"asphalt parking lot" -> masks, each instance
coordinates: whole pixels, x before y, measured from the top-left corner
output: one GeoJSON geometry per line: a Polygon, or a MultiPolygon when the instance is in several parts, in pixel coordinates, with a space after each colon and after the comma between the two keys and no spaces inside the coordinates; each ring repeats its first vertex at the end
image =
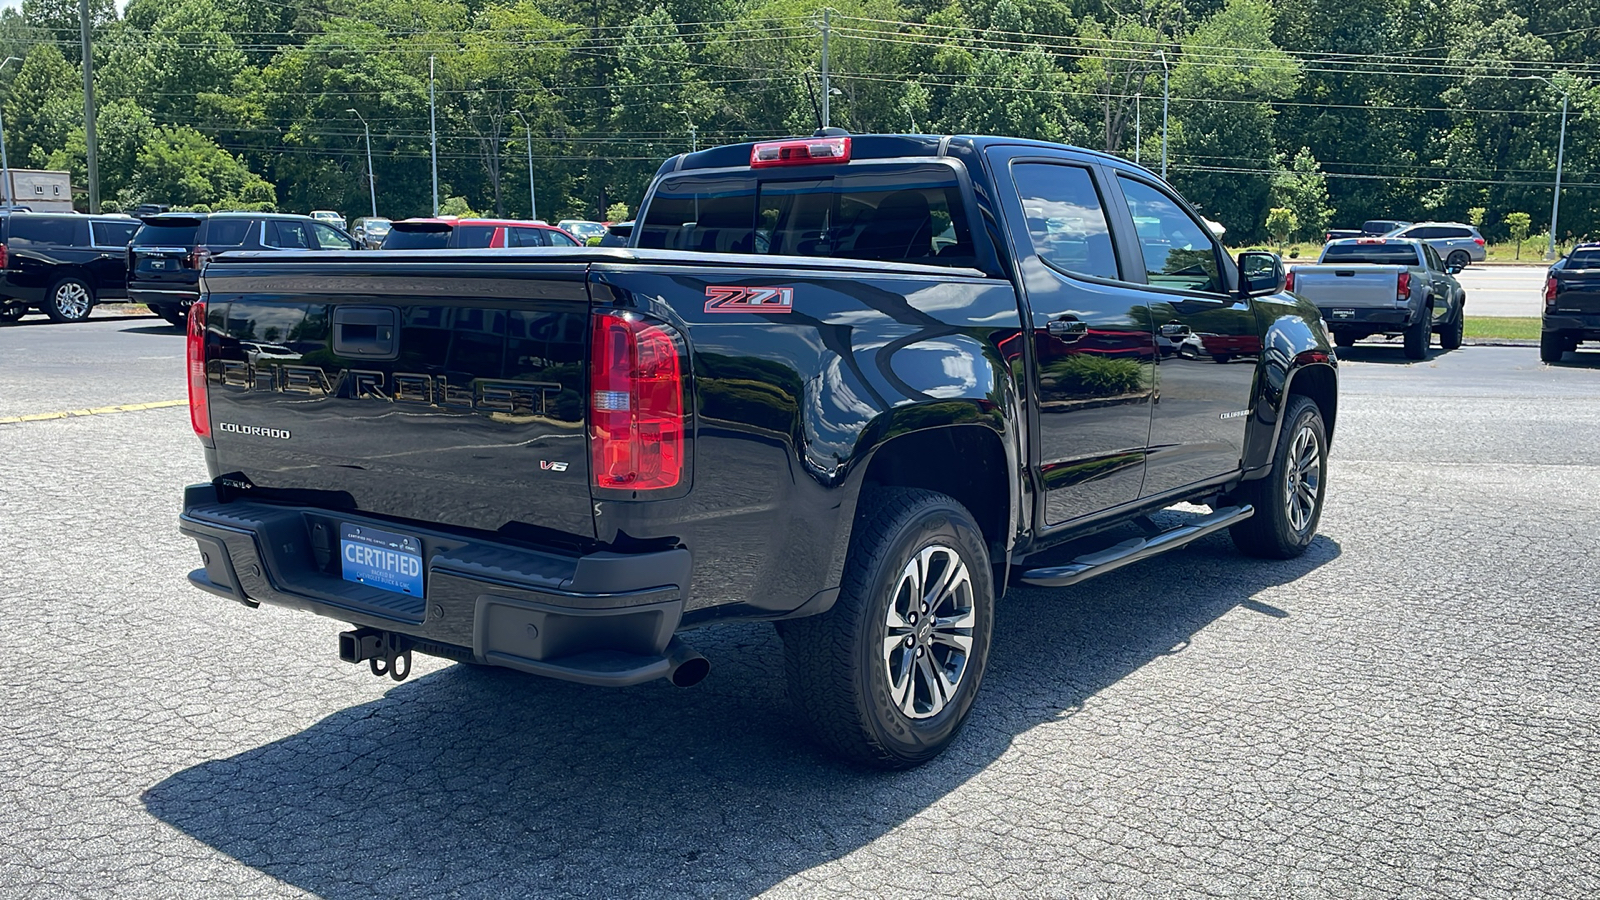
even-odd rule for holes
{"type": "Polygon", "coordinates": [[[614,692],[421,659],[411,679],[398,685],[336,660],[336,622],[278,609],[246,610],[186,586],[197,552],[175,529],[181,486],[207,477],[183,407],[108,410],[183,398],[183,335],[149,318],[0,329],[0,422],[45,413],[86,413],[0,424],[0,611],[0,897],[736,896],[945,896],[1572,897],[1600,896],[1600,642],[1593,564],[1600,556],[1593,499],[1600,491],[1600,351],[1542,367],[1533,349],[1473,347],[1408,364],[1398,347],[1365,344],[1347,351],[1323,533],[1303,559],[1271,564],[1241,558],[1223,535],[1067,590],[1016,589],[999,607],[994,659],[971,723],[947,755],[912,773],[868,774],[839,767],[796,738],[782,688],[778,641],[769,626],[716,627],[696,636],[713,674],[689,691],[659,683],[614,692]]]}

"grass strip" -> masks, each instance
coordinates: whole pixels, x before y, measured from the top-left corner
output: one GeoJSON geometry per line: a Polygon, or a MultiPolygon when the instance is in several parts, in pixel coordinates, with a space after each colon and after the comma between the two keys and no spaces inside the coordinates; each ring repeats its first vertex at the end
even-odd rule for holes
{"type": "Polygon", "coordinates": [[[1466,316],[1464,338],[1471,339],[1497,339],[1538,340],[1542,323],[1540,317],[1510,317],[1466,316]]]}

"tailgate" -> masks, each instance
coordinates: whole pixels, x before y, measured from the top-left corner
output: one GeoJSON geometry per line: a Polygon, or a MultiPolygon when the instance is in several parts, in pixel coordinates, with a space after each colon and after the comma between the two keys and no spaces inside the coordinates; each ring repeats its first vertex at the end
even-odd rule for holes
{"type": "Polygon", "coordinates": [[[183,284],[193,285],[197,279],[197,274],[190,264],[190,250],[182,247],[141,246],[129,248],[132,259],[131,278],[140,282],[183,284]]]}
{"type": "Polygon", "coordinates": [[[252,497],[506,534],[510,537],[543,541],[593,538],[584,401],[589,311],[585,263],[377,265],[304,261],[278,265],[229,263],[208,265],[203,285],[210,338],[207,371],[217,470],[224,482],[244,485],[252,497]]]}
{"type": "Polygon", "coordinates": [[[1339,266],[1320,265],[1296,268],[1294,293],[1312,302],[1321,309],[1338,308],[1393,308],[1396,304],[1398,275],[1406,270],[1402,267],[1361,265],[1339,266]]]}
{"type": "Polygon", "coordinates": [[[1557,287],[1554,312],[1587,315],[1600,315],[1600,269],[1580,269],[1578,270],[1561,270],[1556,274],[1557,287]]]}

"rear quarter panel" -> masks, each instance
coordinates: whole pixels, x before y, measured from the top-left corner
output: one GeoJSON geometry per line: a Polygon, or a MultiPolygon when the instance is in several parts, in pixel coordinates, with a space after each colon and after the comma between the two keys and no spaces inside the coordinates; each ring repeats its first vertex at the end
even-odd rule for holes
{"type": "Polygon", "coordinates": [[[789,612],[839,584],[863,474],[874,450],[901,433],[959,423],[992,428],[1009,448],[1019,447],[1016,383],[997,345],[1019,332],[1018,302],[1009,281],[973,276],[875,273],[741,267],[737,263],[690,267],[597,265],[590,288],[598,304],[637,309],[671,322],[686,334],[694,379],[696,420],[693,488],[681,499],[656,501],[602,500],[597,503],[596,537],[603,542],[677,540],[690,547],[695,558],[690,617],[715,618],[715,608],[739,605],[765,613],[789,612]],[[715,308],[712,287],[782,288],[792,292],[792,307],[786,312],[715,308]]]}

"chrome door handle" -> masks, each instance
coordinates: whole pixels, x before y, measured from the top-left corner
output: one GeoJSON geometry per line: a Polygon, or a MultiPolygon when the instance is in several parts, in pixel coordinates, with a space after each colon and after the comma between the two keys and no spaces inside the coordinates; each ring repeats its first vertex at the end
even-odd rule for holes
{"type": "Polygon", "coordinates": [[[1047,333],[1053,336],[1082,335],[1087,334],[1087,324],[1080,321],[1057,321],[1049,321],[1047,328],[1047,333]]]}

